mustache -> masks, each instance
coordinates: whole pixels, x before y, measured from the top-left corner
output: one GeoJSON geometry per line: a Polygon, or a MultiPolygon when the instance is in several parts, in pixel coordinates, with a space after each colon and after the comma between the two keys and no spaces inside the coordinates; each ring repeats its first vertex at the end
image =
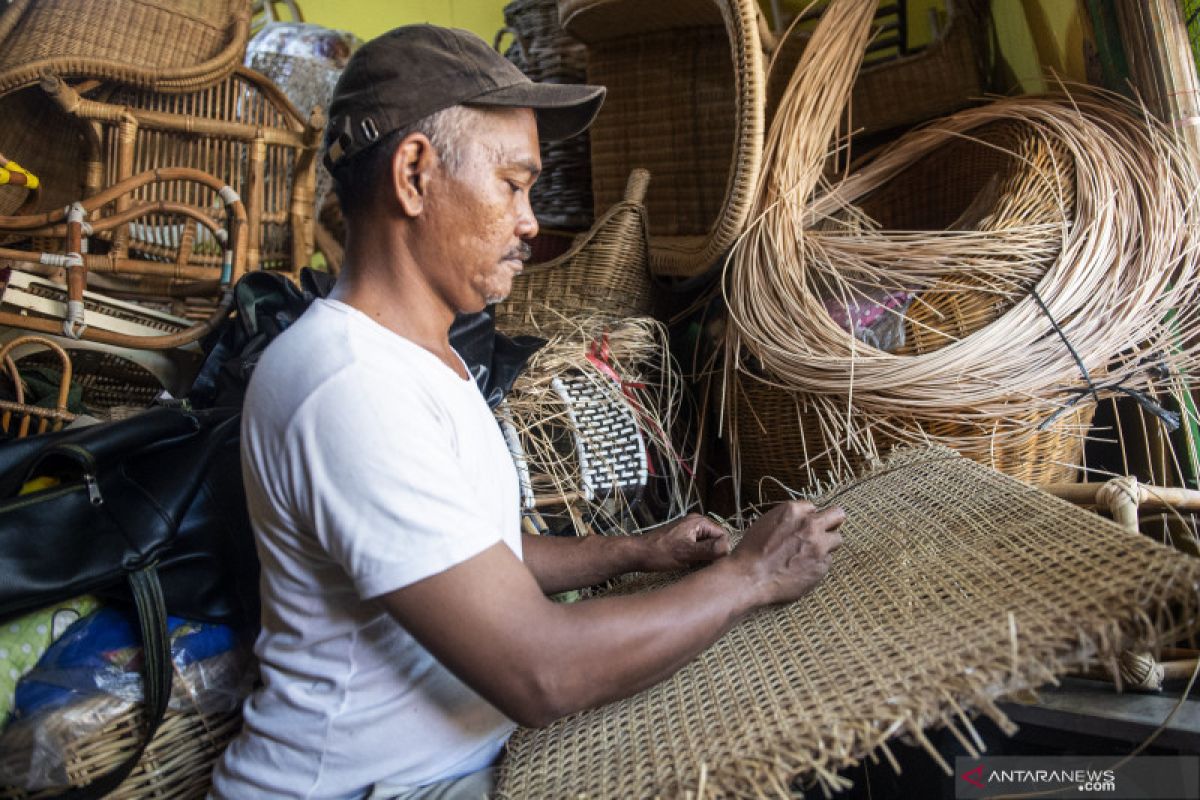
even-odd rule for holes
{"type": "Polygon", "coordinates": [[[526,263],[532,256],[532,247],[526,242],[522,241],[515,247],[504,255],[504,260],[519,260],[526,263]]]}

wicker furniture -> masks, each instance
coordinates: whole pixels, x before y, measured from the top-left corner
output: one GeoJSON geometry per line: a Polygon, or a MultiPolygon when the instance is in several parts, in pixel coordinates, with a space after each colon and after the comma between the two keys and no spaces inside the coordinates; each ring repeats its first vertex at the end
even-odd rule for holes
{"type": "MultiPolygon", "coordinates": [[[[61,318],[57,320],[0,310],[0,324],[122,347],[157,349],[180,347],[196,341],[222,321],[232,304],[231,286],[244,270],[247,232],[247,215],[240,197],[229,187],[201,171],[185,168],[164,168],[134,176],[69,207],[41,214],[0,218],[0,235],[22,239],[0,247],[0,256],[66,284],[65,308],[60,301],[61,318]],[[103,272],[158,280],[158,290],[179,281],[223,296],[207,320],[185,329],[164,331],[159,328],[147,336],[89,327],[86,286],[89,272],[103,272]],[[114,245],[144,218],[168,221],[175,238],[161,246],[162,261],[124,256],[114,245]],[[172,200],[136,201],[129,196],[148,186],[195,186],[219,198],[224,208],[223,226],[213,219],[208,210],[172,200]],[[197,230],[208,236],[215,249],[213,266],[196,266],[188,263],[198,237],[197,230]],[[98,253],[87,245],[93,236],[108,247],[108,253],[98,253]]],[[[130,320],[128,311],[116,314],[130,320]]]]}
{"type": "MultiPolygon", "coordinates": [[[[97,134],[87,139],[82,159],[88,165],[86,195],[145,170],[166,167],[189,167],[209,172],[234,188],[246,203],[248,230],[245,269],[269,268],[295,272],[307,265],[313,249],[313,230],[316,154],[324,123],[320,110],[305,119],[270,80],[254,71],[238,66],[227,79],[201,90],[180,95],[108,86],[84,95],[53,75],[42,80],[42,89],[71,118],[97,134]]],[[[157,257],[172,249],[179,234],[153,219],[113,238],[113,250],[119,257],[131,251],[157,257]]],[[[148,186],[136,194],[118,201],[117,210],[122,212],[138,200],[182,202],[201,209],[217,205],[215,192],[199,188],[148,186]]],[[[196,266],[219,266],[219,255],[194,246],[188,262],[196,266]]]]}
{"type": "MultiPolygon", "coordinates": [[[[587,47],[561,29],[556,0],[514,0],[504,7],[505,26],[496,34],[495,45],[498,51],[505,36],[511,35],[512,41],[503,54],[535,82],[568,83],[580,84],[586,81],[587,47]]],[[[529,197],[535,214],[542,226],[573,230],[585,229],[593,222],[589,134],[585,132],[565,141],[541,141],[542,172],[529,197]]]]}
{"type": "Polygon", "coordinates": [[[602,315],[614,318],[637,316],[649,312],[651,303],[651,280],[647,265],[646,212],[642,204],[651,176],[644,170],[637,169],[630,174],[623,199],[612,206],[586,233],[581,235],[567,252],[551,261],[527,266],[514,280],[511,295],[496,307],[496,327],[504,333],[546,335],[569,323],[572,317],[583,315],[602,315]]]}
{"type": "Polygon", "coordinates": [[[634,167],[647,167],[657,179],[646,200],[650,229],[650,264],[656,275],[689,276],[706,272],[724,256],[745,226],[761,168],[766,90],[757,5],[753,0],[662,0],[652,4],[631,0],[558,0],[563,29],[589,46],[588,82],[608,86],[607,100],[591,130],[594,207],[600,211],[618,200],[626,174],[634,167]]]}
{"type": "Polygon", "coordinates": [[[152,86],[159,92],[186,91],[208,85],[229,74],[241,61],[249,32],[249,6],[242,0],[16,0],[0,15],[0,95],[36,83],[46,70],[67,77],[110,80],[138,86],[152,86]]]}

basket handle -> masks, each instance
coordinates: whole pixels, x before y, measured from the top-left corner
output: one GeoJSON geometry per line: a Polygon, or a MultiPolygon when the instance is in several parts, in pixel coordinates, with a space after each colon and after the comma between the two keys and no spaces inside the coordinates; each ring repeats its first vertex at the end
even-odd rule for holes
{"type": "Polygon", "coordinates": [[[495,35],[493,43],[493,49],[503,54],[501,47],[501,43],[505,34],[511,34],[519,49],[523,63],[527,65],[530,63],[527,44],[525,38],[519,30],[510,26],[504,26],[499,29],[495,35]]]}
{"type": "Polygon", "coordinates": [[[650,174],[648,170],[639,167],[632,170],[628,179],[624,195],[624,200],[629,202],[642,203],[644,200],[650,180],[650,174]]]}

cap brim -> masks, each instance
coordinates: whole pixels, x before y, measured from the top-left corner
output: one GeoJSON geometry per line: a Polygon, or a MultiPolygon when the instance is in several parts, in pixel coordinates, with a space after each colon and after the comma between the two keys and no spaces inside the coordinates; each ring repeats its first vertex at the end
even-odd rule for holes
{"type": "Polygon", "coordinates": [[[530,108],[535,111],[540,139],[548,141],[568,139],[583,132],[594,120],[603,102],[606,91],[604,87],[579,84],[530,83],[521,83],[498,89],[468,100],[464,104],[471,105],[530,108]]]}

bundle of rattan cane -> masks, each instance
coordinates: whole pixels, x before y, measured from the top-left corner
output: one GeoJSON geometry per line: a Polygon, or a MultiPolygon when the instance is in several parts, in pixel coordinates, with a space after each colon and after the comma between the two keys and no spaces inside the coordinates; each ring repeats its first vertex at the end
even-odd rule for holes
{"type": "Polygon", "coordinates": [[[1198,278],[1197,225],[1192,203],[1199,176],[1168,130],[1121,102],[1084,89],[1064,96],[1010,99],[966,111],[913,132],[832,186],[821,177],[869,31],[873,1],[834,0],[826,11],[773,122],[754,220],[735,249],[727,274],[728,303],[727,378],[746,364],[747,352],[771,383],[805,394],[833,440],[864,453],[877,449],[879,436],[890,442],[930,438],[957,447],[991,449],[1004,439],[1027,437],[1082,398],[1166,386],[1195,359],[1185,344],[1197,321],[1192,299],[1198,278]],[[1067,158],[1039,166],[1033,192],[1063,208],[1055,224],[1028,221],[1019,202],[1001,224],[965,220],[970,230],[882,230],[860,208],[922,158],[998,124],[1016,122],[1067,158]],[[1012,304],[999,318],[961,337],[945,331],[943,347],[907,355],[879,350],[862,342],[830,316],[827,302],[870,298],[873,291],[944,289],[949,277],[963,290],[991,292],[1012,304]],[[938,435],[936,427],[965,421],[975,426],[972,434],[938,435]]]}
{"type": "MultiPolygon", "coordinates": [[[[650,318],[640,317],[614,321],[593,316],[564,321],[559,332],[532,358],[506,400],[507,413],[520,440],[535,495],[546,505],[565,507],[578,521],[606,530],[629,530],[629,504],[638,498],[617,495],[589,501],[582,494],[577,436],[583,435],[570,419],[573,412],[555,389],[555,381],[571,374],[588,382],[601,402],[628,409],[649,449],[652,472],[663,477],[669,516],[682,515],[688,506],[688,483],[684,478],[683,462],[670,437],[681,398],[682,383],[668,353],[665,327],[650,318]]],[[[619,468],[605,460],[605,447],[592,448],[600,461],[590,467],[602,474],[619,468]]]]}

